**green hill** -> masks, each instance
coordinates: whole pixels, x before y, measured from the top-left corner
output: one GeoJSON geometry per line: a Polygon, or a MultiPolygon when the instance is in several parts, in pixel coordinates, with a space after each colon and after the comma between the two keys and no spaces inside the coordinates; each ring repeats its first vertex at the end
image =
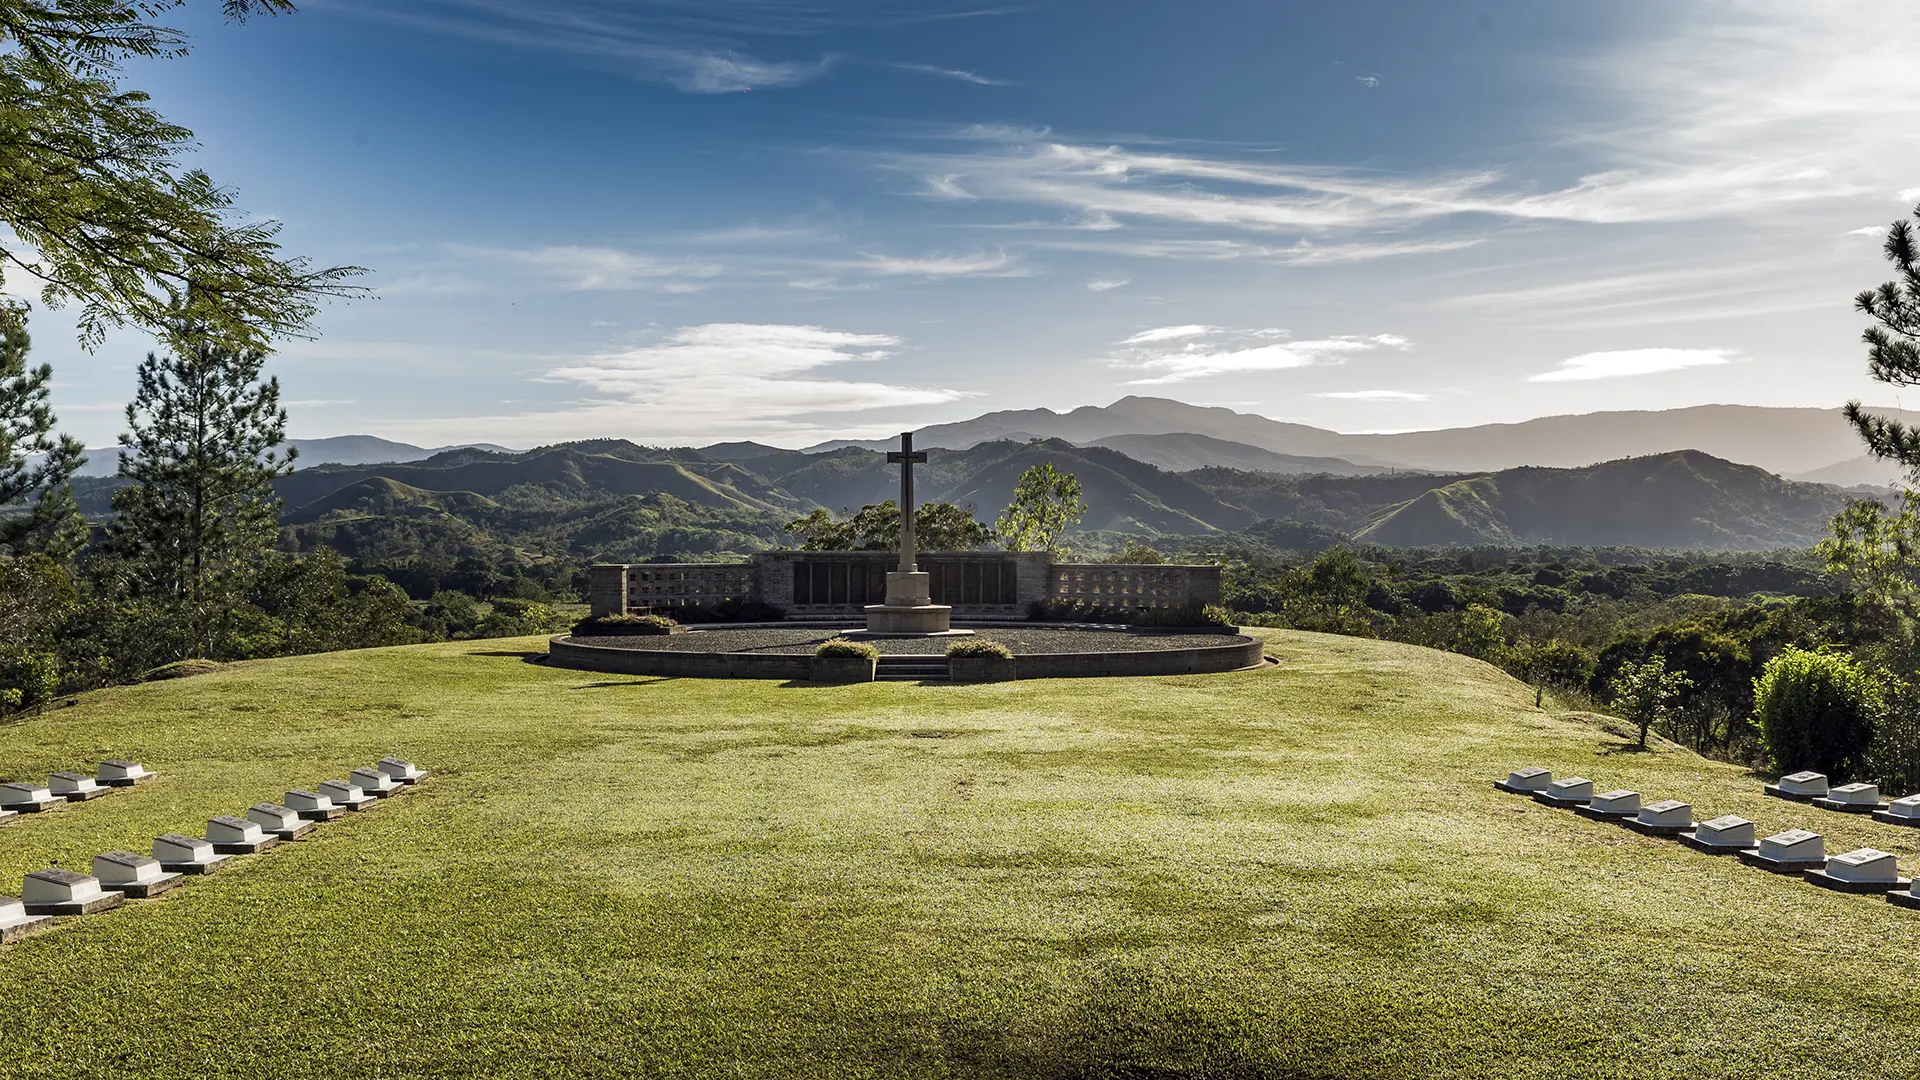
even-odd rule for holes
{"type": "Polygon", "coordinates": [[[1755,820],[1763,833],[1810,824],[1831,849],[1913,850],[1905,830],[1763,797],[1756,776],[1667,746],[1639,754],[1591,717],[1534,710],[1531,690],[1465,658],[1382,642],[1275,633],[1275,668],[1222,676],[929,687],[890,683],[838,688],[598,676],[521,662],[538,639],[373,650],[252,663],[190,679],[89,693],[74,707],[14,722],[0,742],[0,776],[31,777],[125,755],[159,770],[157,783],[0,827],[0,881],[130,848],[395,753],[435,771],[428,785],[156,899],[72,923],[0,950],[0,1058],[9,1077],[558,1076],[1341,1078],[1900,1076],[1910,1072],[1920,1021],[1907,1007],[1920,918],[1873,897],[1841,896],[1493,791],[1488,780],[1532,763],[1755,820]]]}
{"type": "Polygon", "coordinates": [[[288,524],[303,524],[334,515],[375,516],[385,515],[412,517],[443,515],[470,516],[501,508],[495,500],[470,492],[430,491],[414,487],[386,477],[371,477],[335,491],[329,495],[283,514],[283,521],[288,524]]]}

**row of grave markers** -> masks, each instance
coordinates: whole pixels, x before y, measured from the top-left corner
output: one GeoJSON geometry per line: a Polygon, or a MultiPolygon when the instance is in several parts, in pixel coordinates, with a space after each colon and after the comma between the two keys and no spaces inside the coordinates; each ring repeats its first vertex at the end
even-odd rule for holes
{"type": "Polygon", "coordinates": [[[409,762],[388,757],[372,768],[354,768],[346,781],[329,780],[318,785],[319,791],[287,791],[285,804],[259,803],[248,809],[245,819],[224,814],[209,820],[205,838],[170,833],[155,838],[151,857],[120,850],[94,856],[91,876],[58,867],[26,874],[20,898],[0,896],[0,944],[8,943],[59,916],[89,915],[119,907],[127,900],[152,898],[173,889],[186,877],[214,873],[236,856],[256,854],[306,835],[319,822],[332,821],[347,812],[363,810],[385,798],[425,780],[428,776],[409,762]]]}
{"type": "MultiPolygon", "coordinates": [[[[1883,894],[1891,904],[1920,909],[1920,895],[1913,892],[1913,880],[1899,877],[1895,855],[1867,847],[1828,857],[1822,834],[1795,828],[1756,840],[1754,822],[1736,815],[1726,815],[1704,822],[1693,822],[1691,805],[1676,799],[1642,805],[1640,793],[1624,789],[1595,793],[1593,782],[1581,776],[1556,781],[1545,768],[1533,767],[1514,771],[1495,787],[1597,820],[1614,821],[1642,834],[1672,837],[1694,850],[1713,855],[1733,855],[1748,865],[1779,874],[1799,875],[1815,885],[1846,893],[1883,894]]],[[[1920,827],[1920,817],[1907,810],[1895,815],[1894,807],[1920,808],[1920,795],[1882,805],[1875,785],[1846,785],[1829,792],[1826,777],[1809,771],[1781,779],[1788,791],[1769,784],[1768,793],[1843,812],[1872,813],[1878,819],[1920,827]],[[1846,797],[1838,800],[1830,797],[1846,790],[1846,797]]]]}
{"type": "Polygon", "coordinates": [[[102,762],[97,777],[71,771],[53,772],[45,786],[17,781],[0,784],[0,823],[5,823],[23,814],[41,813],[69,803],[89,801],[118,789],[131,787],[152,779],[157,775],[137,763],[115,759],[102,762]]]}

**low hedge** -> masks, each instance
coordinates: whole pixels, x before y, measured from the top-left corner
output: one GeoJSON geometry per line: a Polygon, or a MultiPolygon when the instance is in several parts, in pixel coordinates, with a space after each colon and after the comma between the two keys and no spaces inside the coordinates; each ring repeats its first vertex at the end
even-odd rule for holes
{"type": "Polygon", "coordinates": [[[574,624],[572,630],[573,636],[644,636],[670,634],[680,628],[680,624],[670,617],[655,615],[615,614],[586,618],[574,624]]]}
{"type": "Polygon", "coordinates": [[[945,654],[948,658],[991,658],[1011,660],[1013,655],[1010,649],[1000,642],[987,639],[975,638],[953,642],[946,647],[945,654]]]}
{"type": "Polygon", "coordinates": [[[879,652],[873,645],[844,638],[836,638],[819,644],[814,655],[824,658],[858,658],[872,660],[877,660],[879,652]]]}

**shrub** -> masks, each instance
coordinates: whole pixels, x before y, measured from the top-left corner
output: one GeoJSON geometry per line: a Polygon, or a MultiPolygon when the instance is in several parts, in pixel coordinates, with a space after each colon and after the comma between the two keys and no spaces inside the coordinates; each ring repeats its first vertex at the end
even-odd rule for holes
{"type": "Polygon", "coordinates": [[[223,670],[227,665],[215,661],[204,659],[185,659],[153,668],[144,674],[143,681],[161,681],[203,675],[223,670]]]}
{"type": "Polygon", "coordinates": [[[651,635],[670,634],[680,627],[679,623],[669,617],[657,615],[610,614],[581,620],[572,626],[571,633],[577,636],[592,636],[651,635]]]}
{"type": "Polygon", "coordinates": [[[1011,660],[1013,655],[1010,649],[1000,642],[981,638],[973,638],[953,642],[946,647],[945,654],[948,658],[993,658],[1011,660]]]}
{"type": "Polygon", "coordinates": [[[60,685],[59,663],[53,654],[34,650],[13,650],[0,654],[0,713],[42,706],[57,696],[60,685]]]}
{"type": "Polygon", "coordinates": [[[1854,660],[1838,654],[1810,652],[1790,646],[1768,663],[1756,683],[1754,716],[1762,732],[1768,762],[1777,774],[1808,768],[1825,773],[1838,782],[1846,782],[1861,766],[1872,742],[1883,699],[1878,686],[1854,660]]]}
{"type": "Polygon", "coordinates": [[[757,599],[731,598],[712,606],[687,606],[673,609],[675,617],[683,624],[704,623],[748,623],[785,621],[786,615],[785,610],[757,599]]]}
{"type": "Polygon", "coordinates": [[[1093,604],[1083,599],[1032,601],[1027,607],[1030,621],[1120,624],[1142,627],[1188,628],[1199,627],[1231,628],[1240,625],[1234,614],[1221,606],[1192,604],[1175,607],[1142,608],[1093,604]]]}
{"type": "Polygon", "coordinates": [[[876,660],[879,655],[878,651],[873,645],[844,638],[836,638],[819,644],[814,655],[824,658],[857,658],[876,660]]]}

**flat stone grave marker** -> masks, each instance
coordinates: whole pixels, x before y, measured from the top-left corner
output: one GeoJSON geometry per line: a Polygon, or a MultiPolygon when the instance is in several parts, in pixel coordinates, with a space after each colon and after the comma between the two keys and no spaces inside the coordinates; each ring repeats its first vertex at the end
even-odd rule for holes
{"type": "Polygon", "coordinates": [[[130,787],[153,780],[158,774],[146,769],[138,763],[119,759],[110,759],[101,762],[98,774],[98,782],[103,785],[115,788],[130,787]]]}
{"type": "Polygon", "coordinates": [[[1877,821],[1888,824],[1912,827],[1920,827],[1920,793],[1894,800],[1883,809],[1874,811],[1872,817],[1877,821]]]}
{"type": "Polygon", "coordinates": [[[280,845],[281,840],[268,834],[262,826],[253,821],[229,815],[221,815],[209,820],[206,840],[211,843],[215,852],[221,855],[254,855],[280,845]]]}
{"type": "Polygon", "coordinates": [[[0,945],[9,944],[52,921],[50,916],[35,916],[27,914],[24,904],[17,898],[0,896],[0,945]]]}
{"type": "Polygon", "coordinates": [[[1872,848],[1862,848],[1830,857],[1822,869],[1806,871],[1803,876],[1811,883],[1824,888],[1847,893],[1886,893],[1899,889],[1911,890],[1911,879],[1899,879],[1895,855],[1872,848]]]}
{"type": "Polygon", "coordinates": [[[247,820],[259,825],[266,834],[283,841],[299,840],[313,830],[314,824],[309,821],[303,821],[298,813],[284,805],[272,803],[257,803],[247,811],[247,820]]]}
{"type": "Polygon", "coordinates": [[[1682,801],[1668,799],[1642,806],[1636,816],[1623,823],[1633,830],[1647,835],[1666,836],[1675,836],[1695,828],[1691,805],[1682,801]]]}
{"type": "Polygon", "coordinates": [[[1920,910],[1920,895],[1914,894],[1911,880],[1905,889],[1897,889],[1887,892],[1886,898],[1889,903],[1905,908],[1920,910]]]}
{"type": "Polygon", "coordinates": [[[376,768],[400,784],[411,786],[422,782],[427,779],[429,774],[415,767],[413,763],[392,757],[383,757],[377,764],[376,768]]]}
{"type": "Polygon", "coordinates": [[[1506,780],[1496,780],[1493,785],[1498,789],[1513,794],[1530,795],[1543,790],[1552,782],[1552,774],[1549,770],[1538,767],[1529,767],[1510,772],[1506,780]]]}
{"type": "Polygon", "coordinates": [[[1779,874],[1797,874],[1808,870],[1823,869],[1826,862],[1823,835],[1805,830],[1790,830],[1761,839],[1756,851],[1741,853],[1739,857],[1747,864],[1779,874]]]}
{"type": "Polygon", "coordinates": [[[18,813],[38,813],[67,803],[63,797],[56,797],[48,788],[27,783],[9,782],[0,785],[0,809],[18,813]]]}
{"type": "Polygon", "coordinates": [[[68,916],[93,914],[121,906],[126,900],[120,893],[104,891],[96,878],[60,867],[27,874],[24,882],[21,899],[28,915],[68,916]]]}
{"type": "Polygon", "coordinates": [[[1757,851],[1754,822],[1736,815],[1725,815],[1696,825],[1692,831],[1683,831],[1676,837],[1685,845],[1695,850],[1714,855],[1726,855],[1757,851]]]}
{"type": "Polygon", "coordinates": [[[351,811],[362,811],[376,805],[378,800],[364,792],[358,785],[347,781],[327,780],[318,784],[318,791],[332,800],[335,805],[351,811]]]}
{"type": "Polygon", "coordinates": [[[1869,814],[1886,808],[1881,800],[1877,784],[1853,783],[1832,788],[1827,797],[1815,798],[1812,802],[1816,807],[1832,811],[1869,814]]]}
{"type": "Polygon", "coordinates": [[[1625,789],[1617,789],[1593,795],[1587,804],[1574,807],[1575,812],[1582,816],[1598,820],[1624,820],[1637,815],[1640,809],[1641,796],[1639,792],[1625,789]]]}
{"type": "Polygon", "coordinates": [[[0,810],[0,824],[4,824],[11,820],[19,816],[18,812],[10,810],[0,810]]]}
{"type": "Polygon", "coordinates": [[[166,871],[194,875],[202,875],[216,872],[230,861],[231,856],[217,853],[213,844],[206,839],[171,833],[155,838],[153,850],[154,856],[166,871]]]}
{"type": "Polygon", "coordinates": [[[349,773],[348,782],[360,788],[366,795],[379,799],[384,799],[402,790],[404,786],[380,770],[365,768],[355,768],[349,773]]]}
{"type": "Polygon", "coordinates": [[[1765,785],[1765,793],[1771,796],[1802,802],[1808,802],[1828,795],[1828,778],[1823,774],[1811,771],[1802,771],[1783,776],[1776,784],[1765,785]]]}
{"type": "Polygon", "coordinates": [[[1547,805],[1564,808],[1585,805],[1593,798],[1593,782],[1580,776],[1551,781],[1544,790],[1533,793],[1533,798],[1547,805]]]}
{"type": "Polygon", "coordinates": [[[94,875],[104,889],[120,893],[131,899],[144,899],[160,895],[176,886],[184,878],[179,872],[167,872],[156,858],[125,851],[112,851],[94,857],[92,865],[94,875]]]}
{"type": "Polygon", "coordinates": [[[107,794],[111,789],[101,787],[94,777],[74,771],[64,771],[51,774],[48,785],[49,792],[70,802],[82,802],[107,794]]]}
{"type": "Polygon", "coordinates": [[[305,790],[293,790],[285,794],[285,805],[292,810],[303,820],[311,822],[320,822],[336,820],[346,812],[345,808],[335,805],[327,795],[305,790]]]}

